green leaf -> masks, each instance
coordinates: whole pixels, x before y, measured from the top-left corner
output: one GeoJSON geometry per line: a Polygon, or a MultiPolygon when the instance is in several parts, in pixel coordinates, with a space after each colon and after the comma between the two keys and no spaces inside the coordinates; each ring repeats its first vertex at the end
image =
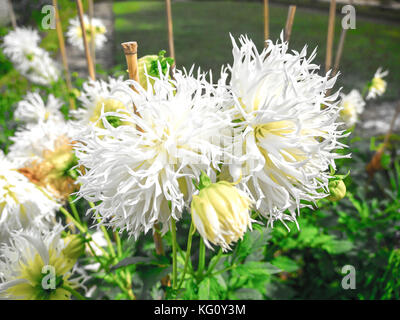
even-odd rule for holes
{"type": "Polygon", "coordinates": [[[289,272],[293,272],[299,269],[299,267],[296,262],[288,257],[284,256],[279,256],[275,258],[274,258],[271,263],[278,268],[283,270],[284,271],[289,272]]]}
{"type": "Polygon", "coordinates": [[[199,299],[204,300],[213,300],[220,299],[219,290],[220,292],[220,285],[218,281],[215,277],[208,277],[210,278],[205,278],[199,285],[199,299]]]}
{"type": "Polygon", "coordinates": [[[386,169],[390,169],[389,168],[391,161],[391,156],[389,154],[385,153],[384,152],[381,156],[381,164],[382,168],[386,169]]]}
{"type": "Polygon", "coordinates": [[[237,290],[236,289],[235,294],[236,298],[240,300],[261,300],[263,299],[263,295],[257,290],[252,288],[241,288],[237,290]]]}
{"type": "Polygon", "coordinates": [[[282,271],[275,266],[267,262],[251,261],[244,264],[240,264],[234,269],[236,273],[240,275],[241,276],[249,278],[260,276],[269,276],[269,275],[278,273],[282,271]]]}
{"type": "Polygon", "coordinates": [[[114,266],[111,269],[112,271],[122,267],[125,267],[130,265],[134,265],[140,263],[148,263],[152,261],[153,260],[149,257],[130,257],[125,259],[124,259],[119,262],[114,266]]]}
{"type": "Polygon", "coordinates": [[[349,251],[354,247],[353,243],[347,240],[339,240],[333,239],[333,240],[323,245],[322,248],[326,250],[328,253],[333,254],[340,254],[345,253],[349,251]]]}

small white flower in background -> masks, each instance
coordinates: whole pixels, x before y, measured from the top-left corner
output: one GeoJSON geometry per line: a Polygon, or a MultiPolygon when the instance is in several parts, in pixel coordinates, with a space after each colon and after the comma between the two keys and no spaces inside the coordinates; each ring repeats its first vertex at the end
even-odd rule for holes
{"type": "Polygon", "coordinates": [[[38,46],[40,39],[38,32],[39,31],[28,28],[19,28],[11,31],[4,37],[2,46],[4,53],[12,62],[17,70],[30,81],[34,83],[47,86],[58,80],[60,74],[59,69],[54,61],[50,57],[48,52],[38,46]]]}
{"type": "MultiPolygon", "coordinates": [[[[78,99],[82,102],[82,108],[70,111],[71,116],[76,120],[77,127],[81,127],[89,125],[98,121],[101,115],[102,109],[106,112],[115,112],[119,109],[125,109],[127,106],[132,107],[126,99],[126,95],[118,96],[112,93],[114,87],[120,86],[123,82],[122,77],[115,79],[110,77],[107,81],[100,80],[96,81],[90,80],[84,83],[78,99]]],[[[101,126],[101,121],[97,123],[101,126]]]]}
{"type": "Polygon", "coordinates": [[[170,218],[180,219],[186,202],[195,191],[191,179],[198,179],[201,169],[209,173],[211,167],[217,168],[223,157],[225,150],[220,146],[223,139],[222,128],[232,126],[232,118],[229,112],[222,111],[219,106],[221,102],[213,86],[205,80],[201,74],[196,78],[176,71],[174,80],[169,80],[167,76],[161,76],[161,79],[154,78],[154,87],[149,84],[146,92],[137,82],[129,81],[113,89],[116,93],[129,95],[141,116],[134,114],[131,108],[117,112],[104,113],[101,118],[105,129],[97,126],[89,127],[75,146],[76,153],[80,164],[87,169],[84,175],[79,177],[78,181],[81,185],[79,195],[92,202],[102,201],[94,209],[105,225],[126,230],[137,238],[142,231],[146,232],[152,229],[155,223],[159,222],[163,224],[163,233],[168,230],[170,218]],[[105,120],[110,116],[120,118],[122,125],[114,127],[105,120]],[[134,92],[128,85],[134,85],[139,93],[134,92]]]}
{"type": "Polygon", "coordinates": [[[42,230],[46,230],[51,227],[54,221],[55,213],[58,209],[60,205],[44,190],[29,181],[23,174],[19,173],[17,168],[1,151],[0,156],[0,242],[7,241],[10,231],[18,229],[32,227],[42,230]]]}
{"type": "MultiPolygon", "coordinates": [[[[84,15],[83,19],[86,32],[86,37],[88,42],[90,42],[92,38],[92,27],[93,27],[94,36],[95,42],[95,49],[101,49],[104,45],[108,38],[105,35],[106,29],[103,23],[100,19],[96,18],[92,18],[92,26],[90,24],[90,20],[88,16],[84,15]]],[[[69,20],[69,25],[67,33],[67,37],[70,44],[78,48],[83,51],[84,49],[82,37],[82,31],[78,15],[77,17],[69,20]]]]}
{"type": "Polygon", "coordinates": [[[342,108],[340,112],[340,117],[345,124],[348,129],[357,123],[359,115],[361,115],[364,110],[365,102],[362,97],[361,93],[357,89],[353,89],[350,93],[346,95],[342,93],[339,95],[341,96],[340,105],[342,108]]]}
{"type": "Polygon", "coordinates": [[[35,124],[40,122],[53,121],[63,121],[64,117],[60,110],[61,106],[63,105],[63,101],[55,97],[51,94],[48,96],[47,103],[44,102],[40,95],[36,92],[29,92],[23,100],[19,102],[16,109],[14,113],[14,117],[18,120],[25,122],[27,124],[35,124]]]}
{"type": "Polygon", "coordinates": [[[51,231],[43,232],[33,229],[15,232],[13,232],[9,244],[3,244],[0,250],[0,298],[6,299],[41,300],[66,300],[71,299],[71,293],[62,286],[66,286],[76,289],[80,287],[84,288],[83,284],[87,279],[84,273],[76,267],[76,257],[72,258],[67,254],[68,250],[69,242],[61,238],[61,233],[64,228],[58,223],[51,231]]]}
{"type": "Polygon", "coordinates": [[[366,98],[367,100],[371,99],[375,99],[378,96],[380,96],[384,94],[386,90],[387,84],[387,82],[382,78],[388,75],[388,70],[382,72],[382,68],[380,67],[376,71],[374,76],[368,89],[368,94],[366,98]]]}
{"type": "Polygon", "coordinates": [[[243,157],[241,162],[231,165],[230,170],[234,181],[242,175],[242,181],[239,185],[252,197],[259,212],[267,218],[272,225],[275,220],[285,220],[296,221],[296,211],[305,206],[301,200],[313,202],[328,195],[329,166],[335,167],[334,159],[342,156],[335,153],[336,149],[345,147],[337,140],[343,136],[343,131],[339,131],[336,121],[340,110],[336,101],[338,93],[326,98],[326,92],[333,87],[337,77],[329,78],[329,74],[322,76],[317,74],[318,66],[310,62],[315,58],[316,50],[308,58],[305,46],[301,52],[288,52],[288,44],[283,42],[281,34],[281,43],[268,42],[268,47],[259,54],[254,43],[246,37],[239,37],[240,47],[232,37],[234,62],[230,69],[231,76],[232,104],[237,108],[236,117],[241,129],[237,134],[244,136],[241,140],[243,157]],[[284,213],[285,209],[289,211],[290,215],[284,213]]]}

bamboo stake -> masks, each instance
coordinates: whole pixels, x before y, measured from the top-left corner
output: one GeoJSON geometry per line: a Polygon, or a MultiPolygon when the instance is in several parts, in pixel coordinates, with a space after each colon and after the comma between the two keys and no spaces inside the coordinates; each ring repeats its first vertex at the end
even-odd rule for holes
{"type": "Polygon", "coordinates": [[[96,63],[95,42],[95,32],[93,25],[92,20],[94,16],[94,7],[93,0],[88,0],[88,6],[89,20],[91,31],[90,48],[93,64],[95,67],[96,63]]]}
{"type": "Polygon", "coordinates": [[[171,57],[175,60],[174,40],[173,39],[173,28],[172,15],[171,4],[171,0],[166,0],[166,12],[167,16],[168,34],[169,52],[171,57]]]}
{"type": "Polygon", "coordinates": [[[11,22],[13,29],[16,29],[17,27],[16,19],[15,14],[13,7],[12,2],[11,0],[8,0],[8,9],[10,17],[11,22]]]}
{"type": "MultiPolygon", "coordinates": [[[[123,48],[128,68],[129,78],[139,83],[138,63],[137,54],[137,50],[138,46],[137,42],[133,41],[129,42],[120,43],[123,48]]],[[[135,104],[134,106],[133,104],[134,112],[136,115],[140,116],[139,112],[138,114],[135,104]]],[[[132,89],[137,92],[137,91],[134,86],[131,86],[132,89]]],[[[137,129],[143,132],[141,128],[137,126],[137,129]]]]}
{"type": "Polygon", "coordinates": [[[339,43],[336,54],[335,58],[335,62],[333,70],[332,77],[336,75],[338,71],[343,51],[345,39],[346,37],[347,29],[342,28],[339,43]]]}
{"type": "MultiPolygon", "coordinates": [[[[62,28],[61,22],[58,9],[58,5],[57,0],[53,0],[53,5],[55,12],[56,24],[56,28],[59,44],[60,51],[63,65],[67,88],[68,90],[68,94],[70,94],[73,88],[72,85],[70,73],[68,63],[65,47],[65,43],[62,28]]],[[[76,107],[74,98],[73,98],[69,96],[70,109],[75,109],[76,107]]]]}
{"type": "Polygon", "coordinates": [[[332,52],[334,36],[335,23],[336,7],[336,0],[331,0],[329,14],[328,30],[327,37],[326,59],[325,62],[325,71],[328,72],[328,71],[331,67],[332,59],[332,52]]]}
{"type": "Polygon", "coordinates": [[[264,46],[267,47],[267,42],[266,42],[269,38],[269,2],[268,0],[264,0],[264,46]]]}
{"type": "Polygon", "coordinates": [[[289,42],[292,30],[293,23],[296,10],[296,6],[292,5],[290,6],[289,7],[288,14],[285,29],[285,41],[289,42]]]}
{"type": "Polygon", "coordinates": [[[76,0],[76,2],[78,10],[78,14],[80,22],[82,32],[82,36],[84,45],[85,53],[88,66],[88,70],[90,78],[95,81],[95,73],[93,63],[90,52],[86,35],[86,32],[83,17],[83,10],[82,1],[80,0],[76,0]]]}
{"type": "Polygon", "coordinates": [[[130,79],[134,80],[139,83],[138,63],[137,54],[137,49],[138,47],[137,42],[133,41],[129,42],[120,43],[123,48],[126,59],[130,79]]]}

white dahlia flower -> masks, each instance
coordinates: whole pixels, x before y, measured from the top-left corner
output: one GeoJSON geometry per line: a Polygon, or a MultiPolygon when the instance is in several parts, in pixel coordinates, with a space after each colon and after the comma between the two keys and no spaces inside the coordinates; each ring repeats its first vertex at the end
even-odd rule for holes
{"type": "Polygon", "coordinates": [[[368,90],[368,94],[366,98],[367,100],[371,99],[375,99],[378,96],[380,96],[384,94],[386,90],[387,84],[387,82],[382,78],[386,76],[387,76],[389,72],[387,70],[383,72],[382,73],[382,69],[380,66],[375,73],[370,85],[369,86],[368,90]]]}
{"type": "Polygon", "coordinates": [[[296,210],[304,206],[302,200],[313,202],[328,195],[329,166],[335,167],[334,159],[340,157],[334,150],[345,147],[337,140],[343,136],[336,122],[340,109],[335,101],[339,95],[326,96],[327,91],[333,87],[337,77],[329,78],[329,73],[325,76],[321,76],[316,73],[319,67],[311,63],[316,54],[315,49],[310,57],[306,57],[306,47],[300,52],[288,52],[288,45],[284,42],[281,34],[281,43],[275,44],[269,40],[268,47],[259,54],[254,43],[246,37],[240,37],[240,48],[232,37],[234,62],[230,68],[231,78],[230,84],[233,98],[232,102],[237,110],[236,117],[240,130],[236,133],[242,136],[241,144],[242,161],[229,167],[234,181],[242,177],[241,187],[251,195],[260,213],[268,219],[271,225],[276,220],[285,220],[296,221],[296,210]],[[286,209],[291,214],[286,214],[286,209]]]}
{"type": "Polygon", "coordinates": [[[53,121],[63,121],[64,117],[60,110],[61,106],[63,105],[63,101],[55,97],[51,94],[48,96],[47,103],[44,102],[40,95],[36,92],[30,92],[26,95],[25,99],[19,102],[16,109],[14,113],[15,118],[24,122],[27,124],[35,124],[40,122],[53,121]]]}
{"type": "Polygon", "coordinates": [[[36,124],[32,124],[17,131],[14,136],[10,138],[14,143],[9,147],[9,157],[13,159],[20,166],[26,165],[35,161],[42,161],[45,156],[45,152],[55,150],[57,146],[57,141],[64,137],[72,141],[72,138],[75,134],[74,126],[69,122],[63,120],[51,119],[46,122],[40,122],[36,124]]]}
{"type": "Polygon", "coordinates": [[[44,232],[34,229],[26,230],[13,233],[9,244],[3,244],[0,250],[0,298],[13,300],[17,299],[30,300],[66,300],[71,299],[70,288],[75,289],[82,286],[87,279],[83,272],[76,267],[76,257],[69,254],[75,243],[68,238],[62,239],[61,234],[64,228],[58,223],[51,231],[44,232]]]}
{"type": "MultiPolygon", "coordinates": [[[[71,116],[77,120],[77,125],[82,127],[98,121],[101,115],[102,110],[104,107],[104,112],[114,112],[120,109],[125,109],[127,105],[132,109],[132,105],[126,99],[126,95],[122,95],[112,94],[113,88],[120,86],[123,82],[122,77],[115,79],[110,77],[108,81],[100,80],[96,81],[90,80],[84,83],[79,99],[82,104],[82,108],[71,111],[71,116]]],[[[101,121],[97,123],[101,126],[101,121]]]]}
{"type": "Polygon", "coordinates": [[[348,129],[357,123],[359,115],[361,115],[364,110],[365,103],[359,91],[354,88],[350,93],[346,95],[341,93],[340,96],[341,96],[340,105],[342,108],[340,112],[340,117],[345,124],[348,129]]]}
{"type": "Polygon", "coordinates": [[[148,82],[147,92],[137,82],[129,81],[113,90],[120,93],[124,92],[130,96],[140,115],[136,115],[131,108],[116,112],[104,113],[101,118],[105,129],[97,126],[91,126],[74,147],[80,164],[86,168],[85,173],[77,179],[81,184],[79,195],[92,202],[102,201],[94,209],[101,218],[103,224],[124,230],[137,237],[142,231],[147,232],[158,222],[163,223],[163,232],[167,232],[170,218],[179,219],[185,206],[185,200],[189,200],[194,190],[192,179],[198,179],[202,169],[211,175],[211,167],[217,168],[223,157],[225,151],[221,146],[225,138],[221,129],[231,125],[231,114],[219,108],[220,100],[214,88],[200,75],[196,78],[177,71],[174,80],[168,80],[167,76],[161,76],[161,80],[153,77],[154,85],[148,82]],[[121,125],[114,127],[105,120],[110,116],[120,118],[121,125]],[[133,91],[128,85],[134,85],[138,92],[133,91]]]}
{"type": "Polygon", "coordinates": [[[49,85],[53,82],[57,81],[60,73],[57,65],[50,57],[48,52],[38,46],[40,39],[38,32],[35,30],[27,28],[17,28],[11,31],[4,37],[2,46],[4,53],[12,62],[17,70],[31,82],[42,85],[49,85]]]}
{"type": "Polygon", "coordinates": [[[51,198],[47,192],[31,182],[22,174],[18,170],[14,164],[5,157],[3,153],[0,153],[0,242],[7,241],[10,232],[17,229],[33,227],[42,230],[48,229],[52,224],[54,220],[56,210],[59,208],[59,204],[51,198]]]}
{"type": "MultiPolygon", "coordinates": [[[[108,38],[105,35],[106,29],[103,23],[100,19],[96,18],[92,18],[92,25],[90,24],[90,20],[88,16],[84,15],[83,19],[85,28],[87,41],[90,42],[92,38],[92,27],[94,35],[95,43],[95,49],[101,49],[104,45],[108,38]]],[[[77,17],[69,20],[69,25],[67,33],[67,37],[70,44],[78,48],[83,51],[84,49],[82,35],[82,31],[78,15],[77,17]]]]}
{"type": "Polygon", "coordinates": [[[11,138],[14,142],[10,149],[9,155],[18,166],[20,172],[29,178],[33,182],[49,191],[54,197],[60,200],[64,200],[79,187],[75,182],[77,174],[74,168],[77,162],[73,148],[74,138],[76,134],[75,126],[63,120],[57,120],[53,119],[46,122],[40,122],[36,124],[32,124],[23,129],[16,132],[15,136],[11,138]]]}

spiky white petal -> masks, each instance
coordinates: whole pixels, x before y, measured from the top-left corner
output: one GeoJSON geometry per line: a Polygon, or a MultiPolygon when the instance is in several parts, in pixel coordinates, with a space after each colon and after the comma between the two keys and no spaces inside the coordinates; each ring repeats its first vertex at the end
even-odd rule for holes
{"type": "Polygon", "coordinates": [[[77,179],[81,184],[80,195],[93,202],[102,201],[94,209],[105,224],[128,232],[137,238],[142,231],[147,232],[158,222],[163,223],[163,232],[167,231],[170,218],[179,219],[185,206],[185,200],[190,198],[194,190],[191,180],[199,177],[201,169],[211,174],[211,167],[216,168],[224,156],[224,150],[221,146],[221,142],[224,138],[220,129],[231,125],[231,114],[218,108],[221,100],[216,94],[214,87],[204,80],[204,76],[200,75],[196,78],[177,71],[173,81],[164,76],[159,79],[154,78],[154,85],[149,84],[146,92],[138,83],[129,81],[114,89],[120,93],[124,92],[130,96],[140,115],[136,115],[131,108],[122,112],[104,113],[100,121],[103,121],[105,129],[92,125],[75,146],[77,156],[80,160],[80,164],[86,168],[84,175],[77,179]],[[120,117],[125,124],[114,128],[105,120],[108,115],[120,117]],[[134,85],[138,93],[134,92],[128,85],[134,85]]]}

